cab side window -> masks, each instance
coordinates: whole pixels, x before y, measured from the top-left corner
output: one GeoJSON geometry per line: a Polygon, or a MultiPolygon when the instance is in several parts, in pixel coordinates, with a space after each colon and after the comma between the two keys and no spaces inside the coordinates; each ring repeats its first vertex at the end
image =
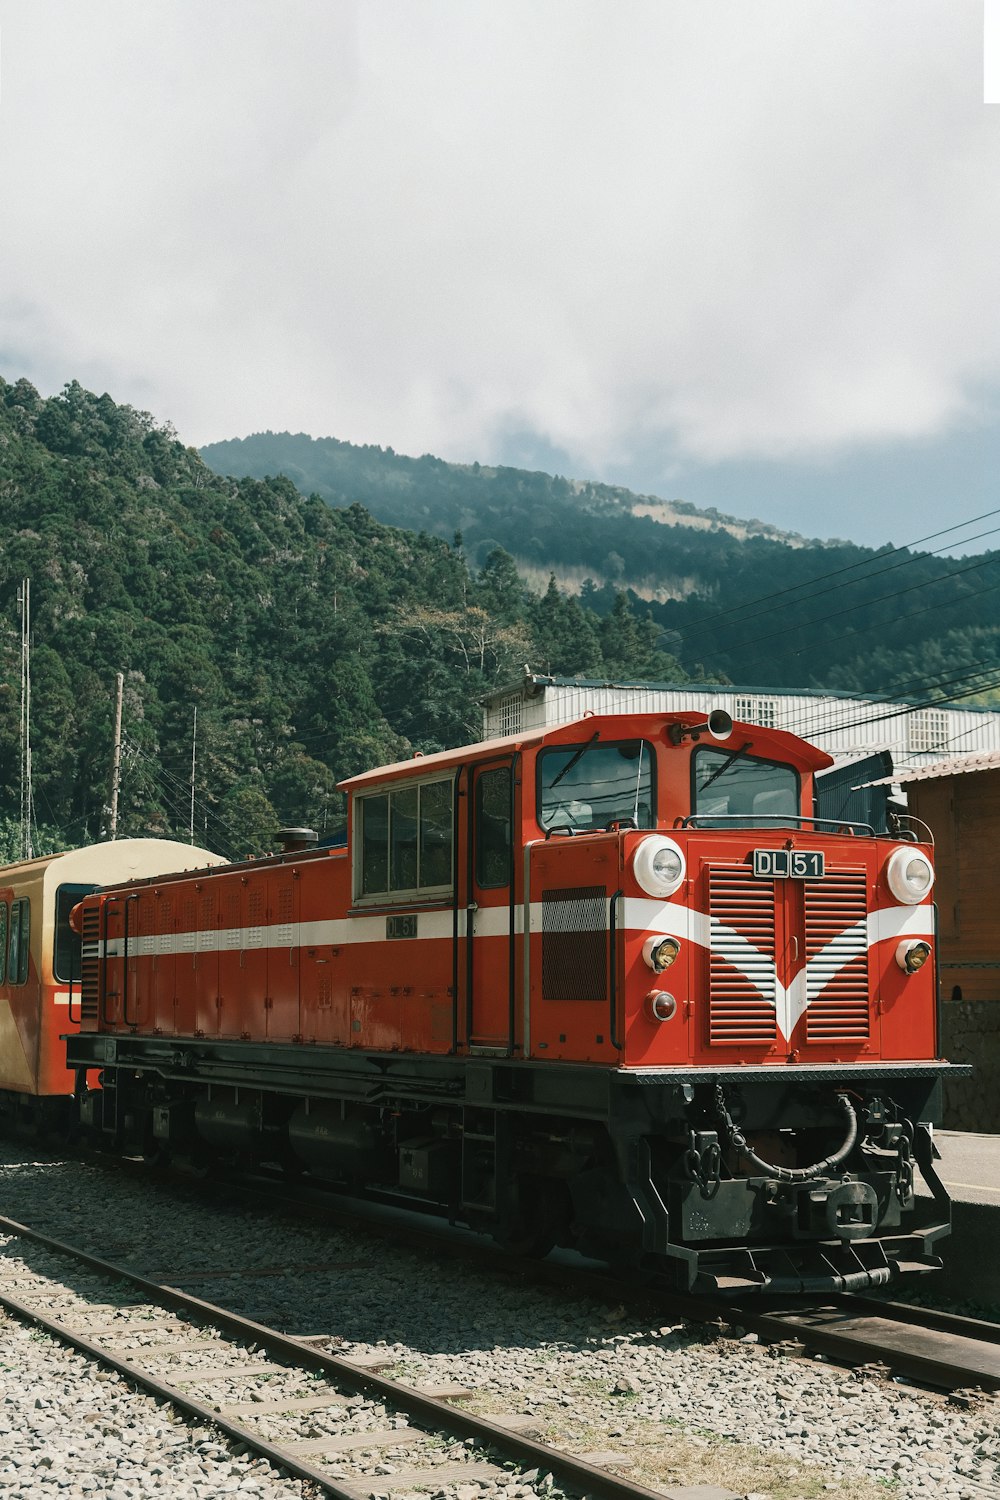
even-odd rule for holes
{"type": "Polygon", "coordinates": [[[6,984],[7,975],[7,951],[9,924],[9,914],[7,902],[3,900],[0,904],[0,985],[6,984]]]}
{"type": "Polygon", "coordinates": [[[27,981],[29,957],[30,931],[30,902],[26,897],[14,901],[11,906],[7,966],[7,980],[10,985],[24,985],[27,981]]]}
{"type": "Polygon", "coordinates": [[[417,898],[447,893],[452,889],[453,835],[453,780],[448,778],[357,797],[355,807],[355,899],[410,896],[417,898]]]}

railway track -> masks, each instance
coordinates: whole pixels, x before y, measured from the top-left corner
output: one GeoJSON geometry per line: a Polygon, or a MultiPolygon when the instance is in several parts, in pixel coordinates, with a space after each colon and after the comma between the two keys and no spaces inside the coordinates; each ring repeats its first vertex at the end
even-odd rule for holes
{"type": "MultiPolygon", "coordinates": [[[[340,1227],[404,1240],[408,1249],[422,1247],[436,1257],[452,1257],[525,1282],[578,1291],[610,1303],[643,1302],[665,1319],[681,1319],[723,1332],[734,1325],[789,1354],[822,1355],[851,1367],[947,1391],[978,1390],[989,1393],[1000,1390],[1000,1324],[886,1299],[843,1294],[837,1297],[787,1300],[779,1304],[752,1297],[737,1301],[678,1295],[651,1282],[637,1286],[591,1264],[556,1257],[533,1261],[507,1253],[481,1235],[454,1231],[439,1221],[342,1195],[325,1187],[264,1174],[242,1180],[178,1179],[187,1192],[228,1196],[311,1219],[319,1217],[340,1227]]],[[[217,1278],[287,1274],[288,1267],[229,1267],[220,1267],[217,1278]]],[[[171,1281],[201,1286],[217,1277],[201,1269],[190,1276],[170,1272],[171,1281]]],[[[326,1264],[296,1268],[303,1274],[330,1268],[326,1264]]],[[[92,1164],[109,1166],[107,1157],[93,1156],[92,1164]]]]}
{"type": "MultiPolygon", "coordinates": [[[[612,1273],[559,1259],[529,1260],[513,1256],[476,1234],[451,1235],[438,1222],[406,1222],[407,1245],[423,1244],[436,1255],[449,1254],[532,1282],[564,1288],[571,1285],[611,1303],[639,1299],[652,1304],[662,1316],[720,1328],[736,1325],[787,1351],[822,1354],[843,1363],[945,1390],[978,1389],[988,1393],[1000,1389],[1000,1324],[891,1300],[845,1294],[820,1300],[810,1296],[778,1303],[749,1298],[737,1301],[679,1295],[649,1283],[631,1289],[612,1273]]],[[[338,1198],[332,1210],[326,1193],[289,1189],[276,1182],[242,1192],[264,1191],[268,1202],[299,1213],[332,1215],[340,1226],[371,1229],[373,1221],[364,1204],[338,1198]]]]}
{"type": "Polygon", "coordinates": [[[373,1362],[353,1361],[321,1349],[331,1335],[295,1339],[174,1287],[161,1284],[8,1218],[0,1218],[0,1236],[9,1237],[0,1254],[0,1305],[188,1415],[215,1428],[285,1472],[341,1500],[365,1500],[370,1494],[512,1477],[511,1469],[550,1475],[562,1487],[603,1500],[663,1500],[666,1493],[639,1486],[585,1459],[543,1444],[514,1424],[488,1420],[454,1406],[454,1401],[475,1394],[466,1388],[418,1389],[388,1378],[373,1362]],[[392,1454],[392,1476],[373,1479],[362,1471],[392,1454]],[[458,1457],[441,1461],[441,1441],[460,1444],[458,1457]]]}

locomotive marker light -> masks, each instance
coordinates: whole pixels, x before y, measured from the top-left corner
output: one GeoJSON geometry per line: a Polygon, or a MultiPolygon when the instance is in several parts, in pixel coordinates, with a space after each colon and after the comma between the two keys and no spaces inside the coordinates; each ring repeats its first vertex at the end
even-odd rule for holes
{"type": "Polygon", "coordinates": [[[934,871],[929,859],[921,851],[910,848],[897,848],[886,864],[886,879],[892,894],[901,902],[908,905],[916,905],[928,895],[934,883],[934,871]]]}
{"type": "Polygon", "coordinates": [[[673,995],[661,990],[653,990],[646,997],[647,1005],[652,1019],[657,1022],[664,1022],[673,1018],[677,1009],[677,1003],[673,995]]]}
{"type": "Polygon", "coordinates": [[[632,858],[632,873],[638,884],[648,895],[665,899],[674,894],[683,883],[686,872],[686,864],[683,852],[675,841],[662,835],[653,835],[643,840],[637,847],[632,858]]]}
{"type": "Polygon", "coordinates": [[[931,946],[926,941],[918,940],[903,939],[898,945],[895,952],[895,960],[899,967],[907,974],[913,974],[920,970],[931,956],[931,946]]]}
{"type": "Polygon", "coordinates": [[[643,960],[656,973],[661,973],[674,962],[680,951],[680,943],[676,938],[653,935],[644,942],[642,952],[643,960]]]}

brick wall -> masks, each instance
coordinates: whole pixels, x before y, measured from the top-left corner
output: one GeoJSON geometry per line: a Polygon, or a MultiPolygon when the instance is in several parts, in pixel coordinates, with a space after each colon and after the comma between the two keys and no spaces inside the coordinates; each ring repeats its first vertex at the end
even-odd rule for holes
{"type": "Polygon", "coordinates": [[[983,1133],[1000,1133],[1000,1000],[946,1001],[941,1006],[941,1054],[951,1062],[971,1062],[976,1068],[972,1078],[945,1084],[944,1128],[983,1133]]]}

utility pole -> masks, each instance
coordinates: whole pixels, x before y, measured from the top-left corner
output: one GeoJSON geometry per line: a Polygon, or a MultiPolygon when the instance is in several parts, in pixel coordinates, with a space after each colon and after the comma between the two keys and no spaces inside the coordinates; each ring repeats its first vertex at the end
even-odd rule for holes
{"type": "Polygon", "coordinates": [[[26,861],[33,858],[32,822],[33,818],[33,797],[30,735],[31,691],[30,666],[30,579],[24,578],[18,592],[18,602],[21,618],[21,686],[20,709],[20,746],[21,754],[20,777],[21,856],[26,861]]]}
{"type": "Polygon", "coordinates": [[[110,814],[110,838],[115,841],[117,837],[118,811],[121,767],[121,755],[122,747],[121,740],[124,673],[118,672],[116,676],[116,706],[110,814]]]}
{"type": "Polygon", "coordinates": [[[189,825],[191,846],[195,841],[195,789],[197,734],[197,707],[194,707],[193,714],[192,750],[190,788],[190,820],[189,825]]]}

